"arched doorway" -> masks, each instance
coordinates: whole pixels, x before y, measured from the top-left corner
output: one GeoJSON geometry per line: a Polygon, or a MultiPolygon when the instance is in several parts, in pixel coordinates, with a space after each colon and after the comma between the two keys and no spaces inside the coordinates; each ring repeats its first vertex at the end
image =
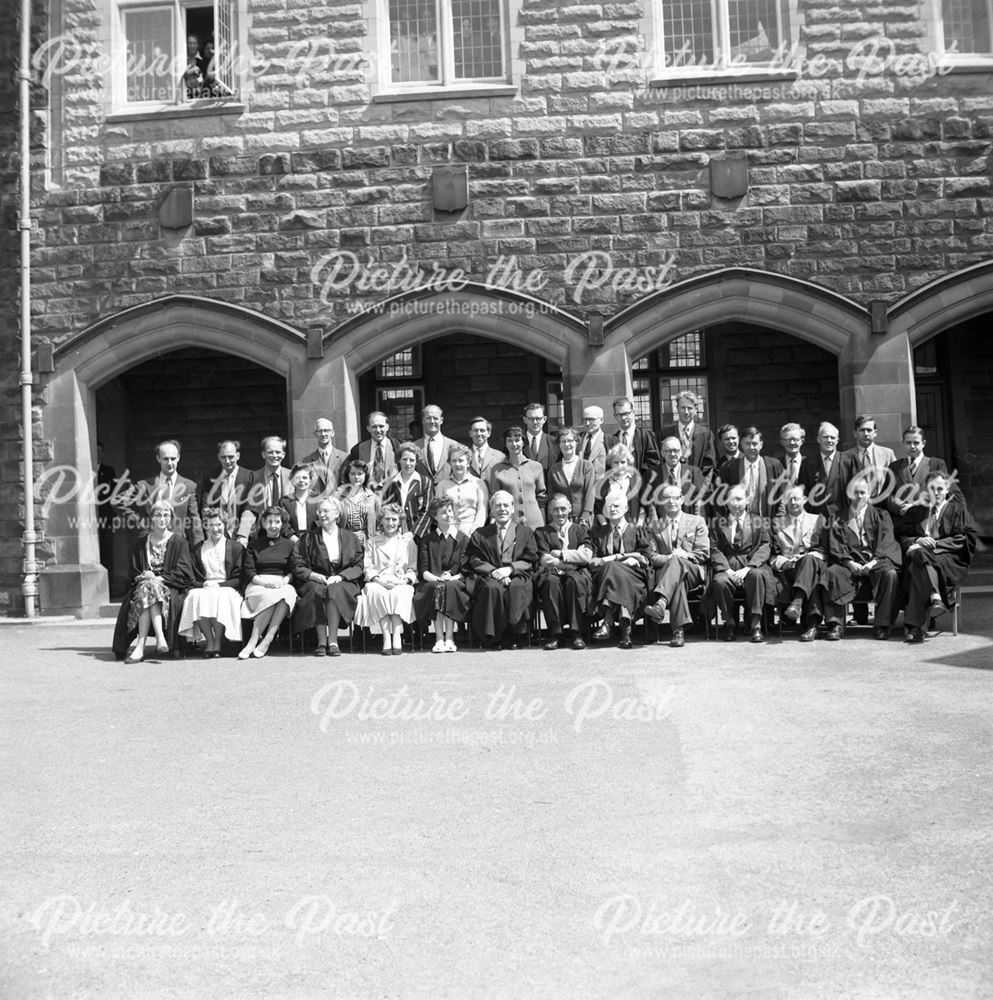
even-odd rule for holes
{"type": "MultiPolygon", "coordinates": [[[[133,480],[157,474],[154,451],[157,442],[171,438],[181,442],[180,474],[199,484],[207,476],[215,474],[217,445],[221,440],[236,439],[241,445],[241,464],[250,469],[261,466],[260,441],[267,434],[289,436],[286,379],[246,358],[203,348],[186,347],[156,355],[117,375],[96,389],[96,435],[104,447],[104,461],[120,475],[128,470],[133,480]]],[[[112,558],[101,560],[110,573],[110,595],[117,596],[125,590],[129,533],[121,529],[114,532],[112,558]]]]}

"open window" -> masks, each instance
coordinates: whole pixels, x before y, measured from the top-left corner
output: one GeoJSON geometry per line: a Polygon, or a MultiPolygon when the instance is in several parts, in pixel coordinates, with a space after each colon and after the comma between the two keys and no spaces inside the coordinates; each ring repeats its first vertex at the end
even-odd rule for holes
{"type": "Polygon", "coordinates": [[[126,2],[122,0],[117,6],[120,43],[114,51],[126,53],[123,62],[115,65],[115,103],[118,107],[133,108],[187,104],[205,100],[216,101],[237,96],[233,69],[234,25],[233,0],[214,0],[210,3],[170,0],[166,2],[126,2]]]}

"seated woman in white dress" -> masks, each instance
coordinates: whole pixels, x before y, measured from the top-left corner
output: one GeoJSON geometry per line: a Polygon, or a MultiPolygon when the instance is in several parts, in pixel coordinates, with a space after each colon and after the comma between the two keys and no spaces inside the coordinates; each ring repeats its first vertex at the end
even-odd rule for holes
{"type": "Polygon", "coordinates": [[[282,622],[297,603],[297,591],[291,583],[298,558],[294,544],[287,538],[281,536],[284,511],[280,506],[270,506],[261,513],[261,533],[251,540],[245,552],[242,579],[245,594],[241,616],[253,618],[253,631],[248,642],[238,655],[238,659],[246,659],[250,656],[260,658],[265,656],[282,622]]]}
{"type": "Polygon", "coordinates": [[[356,624],[383,634],[383,655],[399,655],[402,651],[403,624],[413,620],[412,600],[416,581],[416,547],[412,533],[399,531],[404,510],[397,504],[391,503],[383,506],[381,513],[381,533],[371,538],[365,550],[364,569],[366,583],[358,602],[355,619],[356,624]]]}
{"type": "Polygon", "coordinates": [[[223,639],[241,642],[241,613],[242,597],[240,589],[244,548],[240,543],[225,536],[225,520],[219,508],[206,508],[200,518],[207,538],[195,548],[192,555],[194,583],[186,598],[179,626],[179,634],[191,641],[198,641],[202,635],[205,640],[204,659],[219,658],[223,639]]]}

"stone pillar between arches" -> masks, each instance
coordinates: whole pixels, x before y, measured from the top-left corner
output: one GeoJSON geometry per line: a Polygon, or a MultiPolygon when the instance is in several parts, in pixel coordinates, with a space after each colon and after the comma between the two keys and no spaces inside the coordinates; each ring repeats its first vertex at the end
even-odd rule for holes
{"type": "Polygon", "coordinates": [[[569,351],[566,364],[563,368],[563,379],[566,384],[566,395],[571,405],[570,417],[573,424],[579,427],[583,426],[582,413],[584,406],[599,405],[604,411],[605,428],[613,423],[612,406],[615,398],[632,395],[631,368],[626,346],[622,343],[611,347],[573,349],[569,351]]]}

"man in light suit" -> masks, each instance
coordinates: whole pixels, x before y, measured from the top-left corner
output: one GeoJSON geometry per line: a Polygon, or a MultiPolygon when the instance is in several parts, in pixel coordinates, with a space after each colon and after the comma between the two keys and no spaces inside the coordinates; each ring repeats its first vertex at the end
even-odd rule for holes
{"type": "Polygon", "coordinates": [[[862,470],[870,476],[870,495],[874,501],[886,484],[888,467],[896,461],[896,456],[890,448],[875,444],[878,431],[875,419],[870,415],[860,415],[856,418],[854,426],[858,445],[842,453],[850,458],[850,475],[853,476],[862,470]]]}
{"type": "Polygon", "coordinates": [[[538,462],[542,467],[546,483],[549,481],[551,468],[559,459],[558,449],[555,443],[544,429],[547,418],[542,404],[534,402],[527,404],[524,414],[525,431],[524,446],[524,456],[530,460],[538,462]]]}
{"type": "Polygon", "coordinates": [[[656,550],[649,558],[652,566],[656,572],[654,589],[648,600],[656,600],[646,608],[646,614],[659,624],[668,608],[672,633],[669,645],[675,649],[685,645],[684,628],[693,621],[689,611],[688,592],[705,582],[706,564],[710,555],[710,541],[705,520],[697,515],[683,513],[681,509],[683,497],[680,487],[666,484],[661,491],[662,517],[649,527],[656,550]]]}
{"type": "Polygon", "coordinates": [[[682,463],[682,446],[677,437],[669,436],[661,442],[662,467],[659,471],[655,493],[661,496],[660,489],[666,485],[678,485],[683,496],[683,512],[700,515],[703,511],[704,503],[704,495],[707,490],[703,475],[697,466],[682,463]]]}
{"type": "Polygon", "coordinates": [[[776,584],[769,562],[771,555],[770,535],[762,518],[748,514],[745,486],[735,485],[730,488],[727,497],[727,518],[716,518],[711,531],[710,564],[713,574],[708,590],[708,607],[720,607],[725,623],[722,638],[726,641],[736,640],[736,619],[735,594],[740,589],[744,591],[748,617],[751,641],[755,643],[765,642],[762,624],[767,591],[776,584]]]}
{"type": "Polygon", "coordinates": [[[926,456],[924,452],[926,441],[919,426],[911,425],[904,430],[902,438],[906,457],[898,460],[890,465],[889,495],[886,500],[886,506],[894,523],[894,531],[898,539],[909,533],[913,525],[916,508],[928,506],[929,500],[926,484],[928,476],[934,472],[949,473],[945,463],[942,459],[926,456]]]}
{"type": "Polygon", "coordinates": [[[430,478],[434,486],[451,477],[450,450],[459,446],[457,442],[444,436],[441,431],[444,420],[443,411],[437,405],[429,404],[422,409],[422,420],[424,436],[414,442],[424,456],[424,461],[419,470],[430,478]]]}
{"type": "Polygon", "coordinates": [[[187,540],[191,548],[203,541],[204,537],[200,518],[196,483],[178,474],[178,469],[181,453],[180,443],[172,438],[159,443],[154,451],[161,470],[158,475],[139,482],[134,490],[123,501],[125,506],[135,507],[146,517],[150,516],[151,508],[158,501],[167,500],[173,507],[173,523],[171,527],[174,532],[187,540]]]}
{"type": "Polygon", "coordinates": [[[800,464],[797,485],[803,485],[807,497],[806,509],[813,513],[822,513],[827,517],[846,504],[846,487],[853,475],[851,458],[837,451],[839,436],[838,428],[828,422],[822,422],[818,430],[817,440],[819,449],[817,454],[804,459],[800,464]]]}
{"type": "Polygon", "coordinates": [[[583,415],[585,430],[579,443],[578,450],[579,456],[593,465],[595,475],[597,479],[601,478],[605,475],[607,450],[605,436],[602,429],[604,414],[603,408],[596,405],[591,405],[584,408],[583,415]]]}
{"type": "Polygon", "coordinates": [[[397,471],[397,444],[390,435],[388,417],[382,411],[374,411],[368,415],[367,424],[369,438],[358,443],[349,451],[347,461],[359,460],[366,463],[370,470],[369,489],[379,495],[383,486],[397,471]]]}
{"type": "Polygon", "coordinates": [[[685,389],[676,397],[677,422],[662,429],[661,437],[675,437],[681,444],[683,462],[697,467],[708,481],[716,468],[716,445],[713,433],[709,427],[696,421],[702,402],[694,392],[685,389]]]}
{"type": "Polygon", "coordinates": [[[339,484],[340,471],[348,456],[345,452],[337,448],[333,444],[335,433],[332,421],[323,417],[316,420],[313,429],[317,448],[301,459],[301,463],[309,464],[311,469],[311,493],[317,499],[333,492],[339,484]]]}
{"type": "Polygon", "coordinates": [[[489,446],[489,441],[493,427],[492,423],[483,416],[477,416],[471,422],[469,428],[470,444],[470,461],[469,468],[470,472],[482,481],[487,482],[492,468],[506,459],[505,453],[489,446]]]}
{"type": "Polygon", "coordinates": [[[642,478],[643,490],[653,490],[662,464],[658,444],[652,431],[635,425],[634,401],[629,397],[622,397],[613,402],[613,411],[619,430],[608,438],[606,444],[607,450],[619,443],[625,445],[634,455],[634,464],[642,478]]]}
{"type": "Polygon", "coordinates": [[[252,472],[253,483],[249,495],[249,518],[243,520],[238,539],[244,543],[247,539],[243,534],[242,528],[252,535],[257,535],[261,513],[270,506],[278,506],[282,497],[292,492],[291,477],[291,470],[282,465],[286,450],[286,440],[274,434],[262,439],[261,448],[264,461],[263,467],[252,472]]]}
{"type": "Polygon", "coordinates": [[[742,456],[736,460],[727,462],[721,468],[717,477],[725,492],[727,487],[739,484],[745,485],[749,512],[769,519],[781,502],[784,483],[784,469],[777,459],[760,455],[763,445],[762,433],[755,427],[745,427],[741,433],[742,456]]]}
{"type": "Polygon", "coordinates": [[[200,509],[213,508],[220,509],[229,537],[246,536],[253,519],[248,510],[249,496],[253,482],[252,472],[240,466],[240,441],[228,439],[218,444],[217,454],[220,470],[218,474],[203,478],[199,499],[200,509]],[[246,514],[252,519],[242,532],[242,519],[246,514]]]}
{"type": "Polygon", "coordinates": [[[514,499],[506,491],[498,490],[490,498],[492,522],[472,533],[466,550],[469,564],[476,577],[471,614],[472,629],[481,643],[491,648],[498,648],[505,632],[508,649],[518,649],[528,629],[533,597],[533,576],[539,559],[535,535],[528,526],[514,518],[514,499]]]}

